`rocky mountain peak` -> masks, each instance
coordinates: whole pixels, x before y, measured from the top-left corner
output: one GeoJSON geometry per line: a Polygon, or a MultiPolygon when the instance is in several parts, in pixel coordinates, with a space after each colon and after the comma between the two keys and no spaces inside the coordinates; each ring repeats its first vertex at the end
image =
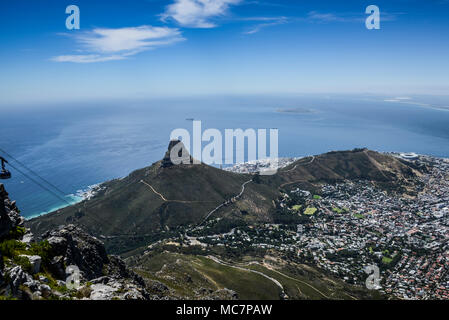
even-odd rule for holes
{"type": "Polygon", "coordinates": [[[188,164],[192,163],[192,158],[189,153],[182,141],[176,139],[170,141],[167,152],[166,152],[161,165],[164,168],[173,167],[171,166],[182,164],[188,164]]]}

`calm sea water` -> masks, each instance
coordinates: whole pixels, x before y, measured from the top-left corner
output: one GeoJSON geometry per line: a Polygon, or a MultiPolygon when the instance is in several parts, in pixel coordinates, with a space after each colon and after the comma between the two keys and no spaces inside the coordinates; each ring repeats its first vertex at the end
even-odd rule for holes
{"type": "MultiPolygon", "coordinates": [[[[162,158],[167,147],[171,130],[183,127],[191,131],[192,122],[185,119],[192,118],[202,121],[203,129],[216,128],[220,130],[240,128],[279,128],[279,155],[285,157],[318,154],[332,150],[341,150],[364,147],[380,151],[393,151],[414,152],[442,157],[449,157],[449,111],[440,108],[449,106],[449,97],[416,97],[399,100],[388,97],[360,96],[292,96],[274,97],[234,96],[125,102],[123,101],[28,108],[24,110],[2,110],[2,123],[0,129],[0,147],[64,192],[68,201],[76,201],[74,197],[68,196],[91,185],[111,179],[125,176],[133,170],[147,166],[162,158]],[[277,109],[288,109],[309,110],[313,112],[281,113],[277,109]]],[[[11,168],[13,179],[3,181],[12,199],[16,199],[24,216],[29,218],[55,209],[66,203],[11,168]]],[[[11,159],[11,164],[25,172],[30,173],[11,159]]],[[[31,174],[37,181],[42,181],[31,174]]]]}

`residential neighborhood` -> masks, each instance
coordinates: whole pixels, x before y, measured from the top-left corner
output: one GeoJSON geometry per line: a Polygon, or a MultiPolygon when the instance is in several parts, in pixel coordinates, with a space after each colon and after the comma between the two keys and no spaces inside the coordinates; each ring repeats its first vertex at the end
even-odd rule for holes
{"type": "Polygon", "coordinates": [[[295,188],[282,194],[276,204],[278,210],[284,214],[299,218],[299,222],[295,225],[281,223],[241,226],[220,234],[207,234],[207,227],[222,218],[210,221],[205,225],[188,229],[184,235],[170,240],[170,244],[177,243],[181,245],[200,246],[205,250],[211,247],[224,247],[233,249],[252,248],[288,253],[292,259],[315,266],[324,271],[351,284],[364,286],[369,275],[364,271],[367,266],[376,265],[380,270],[380,292],[401,299],[449,299],[449,160],[423,156],[413,159],[417,165],[426,165],[431,169],[420,178],[422,183],[419,192],[415,197],[387,192],[378,188],[370,181],[348,181],[341,183],[322,185],[320,194],[314,194],[309,191],[295,188]]]}

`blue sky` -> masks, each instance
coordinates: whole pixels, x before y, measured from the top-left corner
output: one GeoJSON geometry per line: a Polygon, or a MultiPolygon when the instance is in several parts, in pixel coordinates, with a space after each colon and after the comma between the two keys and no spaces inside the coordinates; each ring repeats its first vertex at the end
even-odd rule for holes
{"type": "Polygon", "coordinates": [[[39,103],[110,99],[133,99],[172,96],[227,94],[345,93],[424,94],[449,94],[449,0],[329,1],[259,0],[129,0],[125,1],[1,0],[0,5],[0,106],[39,103]],[[381,10],[381,30],[367,30],[365,26],[365,8],[373,3],[381,10]],[[66,6],[73,4],[80,8],[80,30],[66,30],[66,6]]]}

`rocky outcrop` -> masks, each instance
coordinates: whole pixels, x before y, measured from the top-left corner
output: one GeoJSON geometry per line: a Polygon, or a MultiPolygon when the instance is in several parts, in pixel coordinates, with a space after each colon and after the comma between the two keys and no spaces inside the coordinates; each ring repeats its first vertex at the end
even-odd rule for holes
{"type": "Polygon", "coordinates": [[[0,184],[0,239],[1,239],[8,235],[10,231],[14,228],[18,226],[23,226],[24,222],[24,218],[20,216],[19,211],[16,205],[15,201],[11,201],[8,196],[8,194],[5,189],[3,184],[0,184]]]}
{"type": "Polygon", "coordinates": [[[88,280],[103,276],[103,269],[104,265],[109,263],[109,260],[102,242],[99,240],[89,235],[79,228],[72,225],[68,225],[46,233],[42,237],[42,239],[48,241],[51,248],[51,254],[54,258],[55,266],[57,266],[58,262],[66,266],[75,265],[79,268],[83,277],[88,280]]]}
{"type": "Polygon", "coordinates": [[[176,165],[184,164],[188,164],[192,163],[192,158],[183,143],[179,140],[171,140],[169,144],[167,152],[166,152],[161,165],[164,169],[176,165]]]}
{"type": "Polygon", "coordinates": [[[149,298],[143,279],[128,268],[120,257],[108,255],[102,242],[74,225],[63,226],[44,234],[41,242],[34,242],[32,234],[22,226],[24,220],[20,215],[15,203],[10,201],[4,187],[0,184],[0,224],[1,228],[0,249],[0,297],[24,299],[29,300],[52,299],[75,299],[98,300],[122,299],[145,300],[149,298]]]}

